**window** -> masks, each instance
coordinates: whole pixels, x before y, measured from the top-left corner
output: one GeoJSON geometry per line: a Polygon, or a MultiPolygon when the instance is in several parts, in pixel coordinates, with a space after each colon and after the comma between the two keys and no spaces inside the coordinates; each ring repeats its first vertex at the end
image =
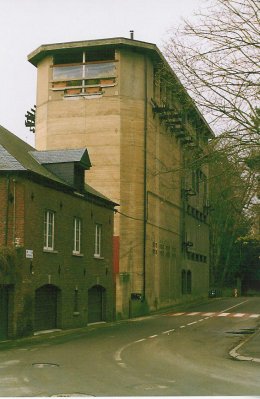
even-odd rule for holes
{"type": "Polygon", "coordinates": [[[49,250],[53,250],[54,248],[54,212],[49,210],[46,210],[44,213],[44,249],[49,250]]]}
{"type": "Polygon", "coordinates": [[[182,270],[181,277],[181,284],[182,294],[186,294],[186,271],[184,270],[182,270]]]}
{"type": "Polygon", "coordinates": [[[102,225],[100,224],[96,224],[95,227],[95,246],[94,257],[101,257],[101,250],[102,232],[102,225]]]}
{"type": "Polygon", "coordinates": [[[62,59],[56,58],[53,67],[53,71],[52,90],[64,91],[64,95],[75,95],[102,94],[102,88],[116,85],[115,84],[116,78],[116,63],[114,60],[116,54],[109,52],[103,54],[95,52],[83,52],[79,58],[79,54],[75,54],[75,59],[67,58],[62,59]]]}
{"type": "Polygon", "coordinates": [[[157,242],[153,241],[153,254],[156,255],[157,255],[158,251],[157,244],[157,242]]]}
{"type": "Polygon", "coordinates": [[[74,242],[73,253],[76,254],[80,254],[81,250],[81,228],[82,223],[80,218],[76,217],[74,219],[74,242]]]}
{"type": "Polygon", "coordinates": [[[187,273],[187,294],[191,294],[192,288],[192,275],[190,270],[188,270],[187,273]]]}
{"type": "Polygon", "coordinates": [[[159,251],[161,256],[164,256],[164,248],[165,248],[163,243],[160,243],[159,246],[159,251]]]}

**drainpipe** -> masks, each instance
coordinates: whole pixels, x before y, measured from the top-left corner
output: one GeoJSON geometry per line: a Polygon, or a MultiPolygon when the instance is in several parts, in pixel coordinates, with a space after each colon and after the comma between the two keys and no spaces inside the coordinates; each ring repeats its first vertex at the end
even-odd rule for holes
{"type": "Polygon", "coordinates": [[[4,243],[6,247],[8,243],[8,238],[9,220],[9,205],[10,187],[10,177],[8,176],[6,184],[6,194],[7,192],[6,201],[6,210],[5,227],[5,236],[4,243]]]}
{"type": "Polygon", "coordinates": [[[144,213],[143,217],[144,221],[143,236],[143,300],[145,300],[146,296],[146,242],[147,220],[147,104],[147,67],[147,59],[145,54],[144,75],[144,167],[143,198],[143,205],[144,213]]]}
{"type": "Polygon", "coordinates": [[[16,226],[16,181],[17,180],[13,179],[13,197],[14,195],[13,204],[13,245],[15,245],[16,226]]]}

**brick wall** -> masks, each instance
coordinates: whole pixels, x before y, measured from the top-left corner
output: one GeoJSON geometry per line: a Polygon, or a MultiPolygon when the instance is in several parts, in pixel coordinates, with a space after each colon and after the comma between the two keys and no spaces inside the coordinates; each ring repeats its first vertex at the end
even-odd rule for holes
{"type": "MultiPolygon", "coordinates": [[[[97,285],[105,290],[105,297],[106,307],[103,319],[109,321],[114,319],[115,313],[114,309],[115,297],[113,265],[113,209],[103,206],[92,198],[87,201],[80,196],[69,194],[17,176],[14,189],[14,182],[10,181],[10,193],[16,193],[16,201],[10,201],[7,207],[7,179],[0,179],[0,199],[2,204],[0,212],[1,224],[0,232],[1,246],[5,241],[5,229],[6,211],[8,207],[8,245],[12,245],[13,236],[20,238],[19,245],[16,249],[17,256],[14,292],[12,298],[13,304],[10,336],[15,336],[29,335],[35,328],[35,293],[38,288],[47,285],[54,286],[58,293],[57,308],[57,328],[72,328],[87,325],[89,316],[88,299],[89,288],[97,285]],[[47,208],[55,212],[55,240],[54,251],[47,252],[43,248],[44,224],[44,212],[47,208]],[[73,223],[74,217],[78,217],[82,219],[81,255],[73,255],[73,223]],[[100,258],[94,258],[95,223],[102,224],[102,253],[100,258]],[[77,308],[75,312],[75,294],[77,298],[77,308]]],[[[0,275],[3,283],[4,275],[0,275]]]]}

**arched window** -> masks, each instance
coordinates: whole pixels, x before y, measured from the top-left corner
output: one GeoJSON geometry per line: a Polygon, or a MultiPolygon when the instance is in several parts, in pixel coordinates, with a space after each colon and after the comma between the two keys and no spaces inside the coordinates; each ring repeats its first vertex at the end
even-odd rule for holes
{"type": "Polygon", "coordinates": [[[192,274],[190,270],[188,270],[187,273],[187,294],[191,294],[192,288],[192,274]]]}
{"type": "Polygon", "coordinates": [[[181,282],[182,286],[182,294],[185,294],[186,292],[186,271],[184,270],[182,270],[181,279],[182,277],[182,284],[181,282]]]}

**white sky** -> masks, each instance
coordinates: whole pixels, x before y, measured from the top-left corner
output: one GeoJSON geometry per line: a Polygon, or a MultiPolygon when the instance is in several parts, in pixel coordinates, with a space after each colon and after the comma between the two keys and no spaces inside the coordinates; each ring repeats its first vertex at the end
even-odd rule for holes
{"type": "Polygon", "coordinates": [[[0,113],[0,124],[4,127],[34,146],[34,135],[24,126],[25,114],[35,103],[36,95],[36,68],[27,61],[27,55],[42,44],[116,37],[129,37],[129,30],[135,30],[135,39],[155,43],[160,49],[167,38],[169,29],[177,27],[180,23],[182,18],[192,18],[194,11],[205,4],[205,0],[0,0],[0,74],[1,78],[0,113]]]}

